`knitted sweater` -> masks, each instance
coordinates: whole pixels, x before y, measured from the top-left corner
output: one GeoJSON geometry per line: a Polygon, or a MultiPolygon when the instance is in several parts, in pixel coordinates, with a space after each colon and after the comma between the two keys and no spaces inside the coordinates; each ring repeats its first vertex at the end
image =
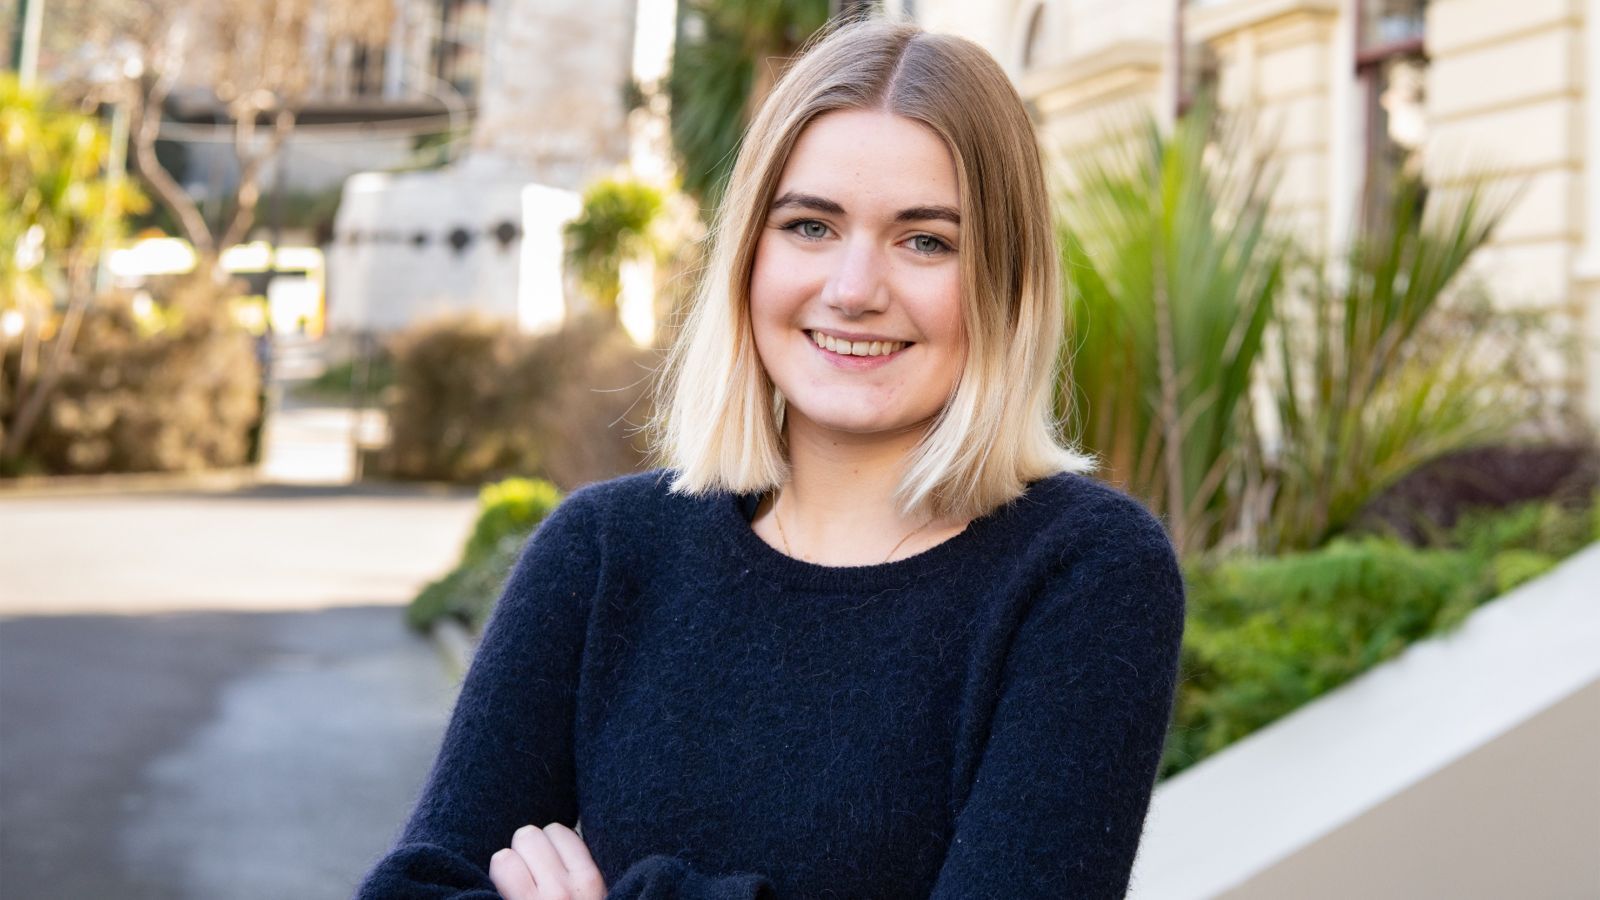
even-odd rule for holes
{"type": "Polygon", "coordinates": [[[367,875],[358,898],[495,898],[487,861],[521,825],[577,824],[614,898],[1112,898],[1126,891],[1171,712],[1184,618],[1183,584],[1173,551],[1158,521],[1137,501],[1085,477],[1066,473],[1034,482],[1020,499],[972,521],[962,533],[916,555],[881,565],[830,568],[790,558],[767,544],[749,527],[756,497],[722,493],[699,499],[668,493],[668,472],[658,470],[586,486],[569,495],[526,542],[484,632],[426,786],[394,847],[367,875]]]}

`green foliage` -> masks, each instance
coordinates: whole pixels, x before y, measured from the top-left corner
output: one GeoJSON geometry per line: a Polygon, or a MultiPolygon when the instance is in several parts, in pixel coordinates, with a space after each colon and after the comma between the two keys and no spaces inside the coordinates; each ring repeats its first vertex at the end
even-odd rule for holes
{"type": "Polygon", "coordinates": [[[585,290],[607,315],[614,318],[621,289],[620,268],[624,261],[655,251],[652,227],[663,211],[664,199],[660,191],[642,182],[604,179],[593,183],[584,193],[582,213],[564,228],[568,240],[567,257],[574,267],[585,290]]]}
{"type": "Polygon", "coordinates": [[[443,617],[451,616],[479,629],[487,618],[516,560],[519,548],[512,541],[500,544],[487,556],[471,564],[461,564],[440,579],[426,586],[406,609],[406,620],[411,627],[424,630],[443,617]]]}
{"type": "Polygon", "coordinates": [[[1183,654],[1184,677],[1169,755],[1186,764],[1216,751],[1346,681],[1422,636],[1440,619],[1454,619],[1466,601],[1468,583],[1463,553],[1417,549],[1371,537],[1352,541],[1340,539],[1317,551],[1274,559],[1234,561],[1189,571],[1189,615],[1183,654]]]}
{"type": "Polygon", "coordinates": [[[1413,547],[1385,537],[1338,538],[1317,550],[1272,558],[1192,559],[1186,568],[1189,613],[1182,655],[1183,674],[1162,772],[1169,775],[1199,761],[1399,653],[1412,642],[1456,627],[1479,605],[1548,570],[1593,540],[1592,523],[1600,498],[1581,508],[1548,501],[1470,515],[1425,547],[1413,547]]]}
{"type": "Polygon", "coordinates": [[[514,478],[487,485],[480,492],[478,517],[458,565],[442,578],[428,585],[408,607],[407,619],[412,628],[425,629],[443,616],[455,616],[477,630],[485,622],[526,539],[562,499],[560,491],[552,484],[541,479],[514,478]]]}
{"type": "Polygon", "coordinates": [[[1464,514],[1447,532],[1434,538],[1431,542],[1460,547],[1480,556],[1486,556],[1494,552],[1514,549],[1562,557],[1569,555],[1600,536],[1591,531],[1593,516],[1587,514],[1600,509],[1600,495],[1587,504],[1577,505],[1551,502],[1522,504],[1502,511],[1475,511],[1464,514]]]}
{"type": "Polygon", "coordinates": [[[1490,561],[1490,573],[1497,592],[1504,593],[1551,570],[1559,563],[1559,559],[1549,555],[1528,550],[1512,549],[1495,554],[1490,561]]]}
{"type": "Polygon", "coordinates": [[[1515,351],[1522,323],[1455,289],[1467,261],[1485,242],[1505,211],[1472,182],[1442,199],[1413,178],[1397,185],[1383,229],[1356,237],[1346,258],[1332,266],[1299,249],[1270,222],[1274,166],[1249,152],[1259,141],[1248,118],[1220,117],[1204,98],[1166,136],[1148,118],[1137,139],[1114,143],[1070,162],[1076,185],[1063,198],[1061,235],[1069,329],[1067,374],[1057,399],[1084,445],[1104,462],[1107,477],[1140,497],[1165,520],[1183,556],[1226,545],[1287,552],[1319,546],[1345,529],[1367,503],[1410,471],[1449,452],[1499,439],[1530,408],[1515,351]],[[1266,404],[1250,403],[1252,390],[1265,391],[1266,404]]]}
{"type": "Polygon", "coordinates": [[[97,253],[102,242],[122,234],[124,214],[144,211],[149,202],[127,179],[115,185],[103,171],[110,156],[110,138],[98,120],[56,105],[41,89],[24,89],[13,73],[0,72],[0,246],[7,250],[0,254],[0,310],[19,305],[28,294],[42,293],[54,282],[69,277],[68,269],[83,258],[97,253]],[[16,250],[25,244],[36,246],[40,259],[36,265],[19,265],[16,250]]]}
{"type": "MultiPolygon", "coordinates": [[[[105,171],[112,148],[106,129],[95,119],[55,104],[42,90],[24,89],[13,75],[0,72],[0,312],[21,321],[19,348],[0,338],[0,470],[15,472],[34,470],[57,471],[65,462],[38,433],[47,412],[58,414],[72,406],[57,406],[57,392],[66,376],[94,291],[95,264],[124,232],[126,214],[142,211],[148,202],[127,178],[117,180],[105,171]]],[[[81,458],[86,465],[115,464],[108,453],[90,452],[81,458]]],[[[142,466],[162,464],[153,461],[130,463],[142,466]]]]}
{"type": "Polygon", "coordinates": [[[1219,119],[1204,101],[1166,137],[1150,119],[1138,139],[1076,161],[1079,184],[1065,199],[1061,231],[1070,337],[1070,403],[1060,396],[1082,441],[1106,463],[1108,477],[1139,495],[1165,519],[1180,553],[1207,546],[1233,518],[1226,477],[1243,466],[1244,424],[1250,381],[1281,283],[1286,248],[1268,230],[1268,201],[1274,182],[1269,169],[1251,157],[1247,130],[1219,119]]]}
{"type": "Polygon", "coordinates": [[[521,540],[561,502],[562,494],[555,485],[544,479],[513,478],[487,485],[481,489],[479,497],[479,515],[463,552],[463,564],[472,564],[490,556],[502,541],[509,539],[521,540]]]}
{"type": "Polygon", "coordinates": [[[1264,547],[1292,549],[1316,546],[1346,527],[1370,500],[1419,465],[1453,451],[1503,437],[1528,406],[1516,400],[1520,382],[1490,360],[1512,362],[1510,336],[1500,333],[1502,320],[1484,306],[1445,308],[1444,296],[1475,251],[1484,246],[1505,207],[1488,205],[1479,187],[1469,186],[1448,209],[1416,179],[1403,179],[1398,185],[1383,230],[1358,236],[1337,280],[1314,279],[1305,316],[1284,318],[1278,325],[1277,355],[1270,373],[1282,446],[1272,465],[1275,491],[1264,547]]]}
{"type": "Polygon", "coordinates": [[[670,101],[670,136],[682,171],[683,189],[700,200],[705,210],[714,209],[727,182],[745,125],[768,91],[782,65],[795,55],[802,44],[828,21],[828,0],[772,0],[756,4],[739,0],[686,0],[679,4],[679,22],[667,90],[670,101]]]}

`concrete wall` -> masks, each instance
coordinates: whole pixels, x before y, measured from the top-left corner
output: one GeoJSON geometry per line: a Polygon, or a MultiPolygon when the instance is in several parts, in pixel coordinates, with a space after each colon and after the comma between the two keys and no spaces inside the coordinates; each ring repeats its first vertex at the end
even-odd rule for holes
{"type": "Polygon", "coordinates": [[[561,228],[580,211],[577,193],[532,184],[527,174],[482,157],[446,170],[392,176],[370,172],[348,180],[335,227],[339,236],[329,249],[328,318],[331,330],[394,331],[437,315],[471,310],[513,322],[524,331],[548,330],[561,324],[567,313],[561,228]],[[491,232],[501,224],[513,225],[518,233],[504,245],[491,232]],[[459,251],[449,243],[450,234],[460,228],[471,240],[459,251]]]}
{"type": "Polygon", "coordinates": [[[1485,898],[1590,898],[1600,896],[1600,608],[1593,589],[1600,576],[1600,547],[1597,543],[1554,571],[1477,610],[1457,631],[1410,647],[1396,658],[1157,786],[1129,896],[1149,900],[1188,898],[1485,898]]]}
{"type": "Polygon", "coordinates": [[[1432,896],[1458,898],[1585,898],[1600,892],[1600,682],[1596,680],[1537,714],[1513,730],[1478,748],[1220,896],[1237,899],[1297,897],[1303,900],[1432,896]]]}

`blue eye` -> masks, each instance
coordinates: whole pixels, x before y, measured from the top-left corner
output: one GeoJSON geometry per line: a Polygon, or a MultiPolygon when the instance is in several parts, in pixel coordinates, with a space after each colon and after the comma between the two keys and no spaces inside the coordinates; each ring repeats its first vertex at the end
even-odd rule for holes
{"type": "Polygon", "coordinates": [[[912,239],[914,249],[918,252],[931,255],[949,251],[951,248],[942,240],[931,235],[915,235],[912,239]]]}
{"type": "Polygon", "coordinates": [[[828,229],[823,223],[813,220],[802,220],[791,225],[801,236],[810,239],[819,239],[826,236],[828,229]]]}

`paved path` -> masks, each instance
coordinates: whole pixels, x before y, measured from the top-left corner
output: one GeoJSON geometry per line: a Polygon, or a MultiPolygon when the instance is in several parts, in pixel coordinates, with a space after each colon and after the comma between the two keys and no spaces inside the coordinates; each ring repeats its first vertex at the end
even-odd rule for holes
{"type": "Polygon", "coordinates": [[[404,487],[269,485],[234,492],[101,495],[66,497],[0,497],[0,614],[137,613],[208,609],[257,610],[406,602],[419,586],[445,572],[456,560],[476,510],[471,492],[443,493],[404,487]]]}
{"type": "Polygon", "coordinates": [[[381,854],[404,817],[435,750],[454,692],[432,645],[406,632],[394,607],[365,607],[310,613],[191,613],[151,616],[26,617],[0,621],[0,895],[11,900],[38,898],[262,898],[348,898],[363,871],[381,854]]]}
{"type": "Polygon", "coordinates": [[[348,485],[338,411],[291,404],[269,435],[269,476],[284,482],[239,491],[42,497],[0,496],[0,898],[43,898],[345,898],[400,826],[437,746],[456,688],[432,644],[404,628],[400,605],[454,562],[475,513],[473,492],[348,485]]]}

